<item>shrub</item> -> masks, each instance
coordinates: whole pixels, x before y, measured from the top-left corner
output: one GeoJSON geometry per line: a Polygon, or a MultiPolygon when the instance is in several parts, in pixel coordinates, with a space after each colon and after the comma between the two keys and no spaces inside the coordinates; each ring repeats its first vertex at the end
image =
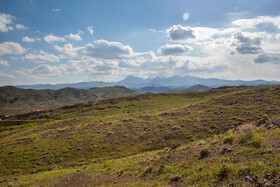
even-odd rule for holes
{"type": "Polygon", "coordinates": [[[221,166],[218,171],[216,175],[218,175],[216,176],[220,178],[218,179],[222,179],[220,180],[227,178],[230,172],[230,168],[226,165],[225,164],[221,166]]]}
{"type": "Polygon", "coordinates": [[[239,131],[238,142],[242,144],[245,144],[249,142],[253,138],[253,134],[252,132],[254,128],[252,125],[248,124],[246,125],[245,125],[241,127],[240,127],[239,131]]]}
{"type": "Polygon", "coordinates": [[[200,153],[200,157],[198,158],[202,159],[208,157],[210,154],[210,152],[208,148],[205,148],[201,150],[200,153]]]}
{"type": "Polygon", "coordinates": [[[224,137],[223,142],[225,144],[232,144],[234,139],[234,135],[232,134],[229,135],[224,137]]]}
{"type": "Polygon", "coordinates": [[[256,148],[260,148],[262,146],[264,139],[261,135],[256,132],[254,132],[255,127],[254,127],[251,125],[245,125],[240,131],[240,133],[238,137],[238,142],[242,144],[245,144],[250,145],[256,148]]]}
{"type": "Polygon", "coordinates": [[[261,135],[256,135],[254,136],[253,136],[251,144],[253,146],[256,148],[260,148],[263,143],[264,139],[261,135]]]}

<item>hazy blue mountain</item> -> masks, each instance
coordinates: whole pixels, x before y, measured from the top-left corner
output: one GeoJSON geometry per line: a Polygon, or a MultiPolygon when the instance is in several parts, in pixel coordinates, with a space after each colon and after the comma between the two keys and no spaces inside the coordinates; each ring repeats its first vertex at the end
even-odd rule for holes
{"type": "Polygon", "coordinates": [[[124,79],[118,82],[113,82],[93,81],[89,82],[71,83],[51,85],[49,84],[25,85],[19,85],[15,87],[21,88],[42,89],[59,89],[67,87],[71,87],[81,89],[87,89],[92,87],[119,86],[124,86],[129,88],[138,89],[138,90],[145,87],[167,87],[171,89],[187,88],[194,85],[204,85],[209,87],[214,88],[222,86],[226,86],[249,85],[265,85],[280,84],[280,82],[276,81],[255,80],[251,81],[235,80],[229,80],[213,78],[201,78],[192,76],[188,76],[182,77],[178,76],[168,77],[170,78],[160,77],[150,78],[146,79],[133,76],[129,76],[124,79]]]}
{"type": "Polygon", "coordinates": [[[120,85],[135,85],[144,84],[148,81],[147,80],[142,78],[131,76],[129,76],[124,79],[118,82],[116,82],[120,85]]]}
{"type": "Polygon", "coordinates": [[[17,85],[16,87],[24,89],[49,89],[56,90],[64,88],[69,87],[80,89],[86,89],[94,87],[105,87],[112,86],[116,85],[111,83],[99,81],[90,81],[92,82],[87,82],[73,83],[57,84],[53,85],[49,84],[45,84],[27,85],[17,85]]]}

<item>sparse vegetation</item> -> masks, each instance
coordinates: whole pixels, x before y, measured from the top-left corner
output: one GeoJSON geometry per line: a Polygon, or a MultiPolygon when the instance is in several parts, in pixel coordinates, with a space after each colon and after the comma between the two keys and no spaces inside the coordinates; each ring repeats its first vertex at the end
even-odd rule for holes
{"type": "Polygon", "coordinates": [[[94,103],[83,103],[37,113],[27,114],[16,116],[0,121],[1,126],[0,139],[0,186],[31,186],[37,185],[42,186],[55,185],[59,186],[80,185],[124,185],[137,186],[178,184],[180,186],[203,186],[207,185],[220,186],[245,186],[251,184],[264,184],[269,181],[279,184],[280,164],[280,129],[280,90],[279,86],[267,86],[265,87],[229,87],[209,90],[205,92],[168,94],[148,94],[103,100],[94,103]],[[257,122],[265,116],[266,120],[257,122]]]}

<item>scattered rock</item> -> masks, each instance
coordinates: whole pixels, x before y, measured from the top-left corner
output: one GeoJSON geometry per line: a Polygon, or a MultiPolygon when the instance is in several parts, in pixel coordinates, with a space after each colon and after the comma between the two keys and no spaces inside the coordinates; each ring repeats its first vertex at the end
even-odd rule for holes
{"type": "Polygon", "coordinates": [[[224,149],[223,147],[220,153],[223,154],[221,155],[232,152],[232,150],[233,149],[229,148],[224,147],[224,149]]]}

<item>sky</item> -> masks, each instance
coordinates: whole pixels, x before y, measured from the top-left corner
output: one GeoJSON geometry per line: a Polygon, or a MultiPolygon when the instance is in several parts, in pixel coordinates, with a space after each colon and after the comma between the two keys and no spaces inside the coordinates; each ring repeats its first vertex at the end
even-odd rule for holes
{"type": "Polygon", "coordinates": [[[170,0],[82,0],[0,0],[0,86],[7,85],[46,84],[71,83],[87,81],[119,81],[130,75],[144,78],[180,76],[193,76],[205,78],[211,78],[253,80],[259,79],[280,81],[280,0],[274,0],[170,0]]]}

